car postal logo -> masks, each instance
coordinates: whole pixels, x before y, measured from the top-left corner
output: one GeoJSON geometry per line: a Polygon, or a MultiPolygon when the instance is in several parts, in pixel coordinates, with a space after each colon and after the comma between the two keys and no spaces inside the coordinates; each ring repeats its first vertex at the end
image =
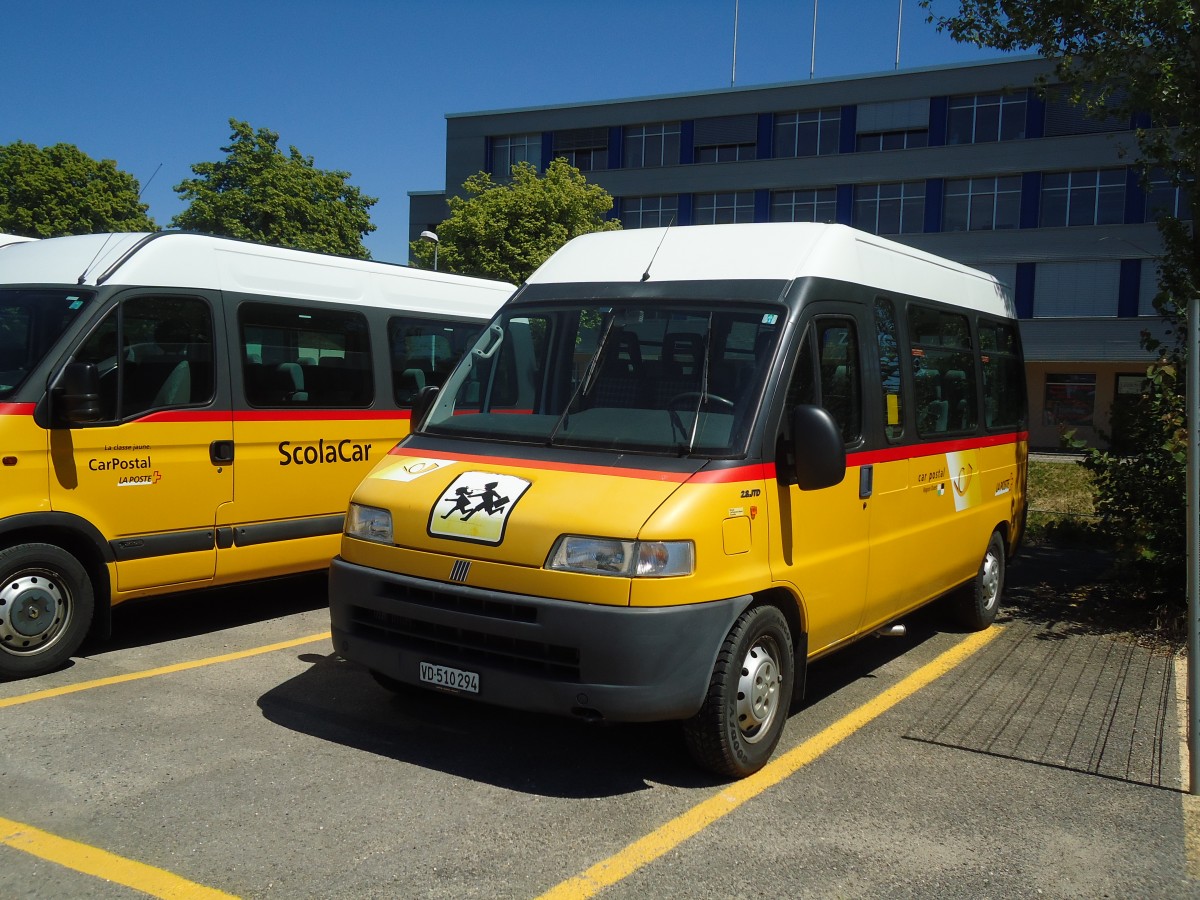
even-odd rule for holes
{"type": "Polygon", "coordinates": [[[982,502],[982,480],[979,467],[978,454],[976,450],[946,453],[946,466],[953,491],[953,495],[956,511],[960,511],[977,506],[982,502]]]}
{"type": "Polygon", "coordinates": [[[431,512],[428,530],[430,535],[494,545],[498,545],[502,542],[507,521],[516,503],[530,486],[531,482],[515,476],[472,471],[463,473],[450,484],[435,503],[431,512]]]}

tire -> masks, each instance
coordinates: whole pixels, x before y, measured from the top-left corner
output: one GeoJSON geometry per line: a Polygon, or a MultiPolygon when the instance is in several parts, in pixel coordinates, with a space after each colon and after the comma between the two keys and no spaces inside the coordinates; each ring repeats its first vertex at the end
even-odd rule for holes
{"type": "Polygon", "coordinates": [[[0,678],[13,679],[45,674],[61,666],[79,648],[91,625],[94,608],[93,587],[83,566],[76,558],[58,546],[40,543],[28,543],[0,550],[0,678]]]}
{"type": "Polygon", "coordinates": [[[720,776],[732,778],[746,777],[762,768],[773,753],[782,733],[790,706],[794,680],[794,652],[789,628],[781,611],[774,606],[759,606],[746,610],[733,625],[719,652],[704,703],[696,715],[684,723],[684,737],[689,753],[699,765],[720,776]]]}
{"type": "Polygon", "coordinates": [[[970,583],[955,595],[955,617],[964,628],[973,631],[983,630],[990,626],[997,617],[1005,579],[1006,558],[1004,541],[1000,532],[995,530],[992,534],[977,573],[970,583]]]}

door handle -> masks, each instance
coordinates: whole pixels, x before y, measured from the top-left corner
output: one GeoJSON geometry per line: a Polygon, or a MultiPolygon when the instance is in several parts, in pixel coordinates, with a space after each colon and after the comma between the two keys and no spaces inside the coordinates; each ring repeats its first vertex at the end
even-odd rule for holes
{"type": "Polygon", "coordinates": [[[860,499],[867,499],[871,497],[873,492],[873,466],[869,464],[860,467],[860,476],[859,495],[860,499]]]}
{"type": "Polygon", "coordinates": [[[213,465],[224,465],[231,464],[234,460],[234,442],[231,440],[218,440],[210,443],[210,460],[213,465]]]}

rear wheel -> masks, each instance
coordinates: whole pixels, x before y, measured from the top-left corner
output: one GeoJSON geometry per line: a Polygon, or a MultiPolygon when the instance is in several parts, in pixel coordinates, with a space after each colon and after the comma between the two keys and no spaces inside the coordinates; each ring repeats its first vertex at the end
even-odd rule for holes
{"type": "Polygon", "coordinates": [[[693,718],[684,723],[685,742],[691,755],[702,766],[719,775],[736,778],[745,777],[762,768],[773,753],[782,733],[790,703],[794,677],[794,653],[788,625],[781,611],[771,605],[750,608],[736,621],[725,640],[717,659],[703,706],[693,718]]]}
{"type": "Polygon", "coordinates": [[[1004,540],[1000,532],[995,530],[991,536],[977,573],[973,580],[955,595],[955,614],[960,624],[969,630],[978,631],[989,627],[996,619],[1004,584],[1006,560],[1004,540]]]}
{"type": "Polygon", "coordinates": [[[62,548],[50,544],[28,543],[0,550],[0,678],[18,678],[40,675],[58,668],[77,650],[87,633],[93,616],[94,600],[92,585],[82,564],[62,548]]]}

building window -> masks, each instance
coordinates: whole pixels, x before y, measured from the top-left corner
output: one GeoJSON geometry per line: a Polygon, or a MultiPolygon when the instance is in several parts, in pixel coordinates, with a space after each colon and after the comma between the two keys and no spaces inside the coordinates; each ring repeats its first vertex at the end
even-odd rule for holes
{"type": "Polygon", "coordinates": [[[1172,183],[1160,167],[1151,172],[1149,190],[1146,206],[1145,222],[1154,222],[1164,215],[1188,221],[1192,216],[1188,192],[1185,188],[1172,183]]]}
{"type": "MultiPolygon", "coordinates": [[[[1098,89],[1085,90],[1084,103],[1076,103],[1072,99],[1070,90],[1062,86],[1056,86],[1047,90],[1044,135],[1048,137],[1081,134],[1105,133],[1130,129],[1127,115],[1100,116],[1087,110],[1086,102],[1098,96],[1098,89]]],[[[1107,100],[1110,105],[1124,103],[1125,96],[1117,91],[1107,100]]]]}
{"type": "Polygon", "coordinates": [[[756,155],[756,144],[734,144],[730,145],[713,145],[695,148],[695,162],[700,163],[715,163],[754,159],[756,155]]]}
{"type": "Polygon", "coordinates": [[[870,152],[922,148],[928,146],[928,129],[880,132],[859,134],[856,139],[856,152],[870,152]]]}
{"type": "Polygon", "coordinates": [[[659,167],[679,164],[680,156],[680,122],[669,122],[624,127],[624,168],[640,168],[659,167]]]}
{"type": "Polygon", "coordinates": [[[1096,389],[1096,378],[1094,373],[1078,373],[1070,374],[1048,373],[1046,377],[1043,411],[1043,424],[1054,426],[1089,426],[1093,425],[1096,389]]]}
{"type": "Polygon", "coordinates": [[[754,193],[751,191],[694,194],[694,224],[720,224],[754,222],[754,193]]]}
{"type": "Polygon", "coordinates": [[[1147,258],[1140,261],[1140,269],[1138,303],[1138,316],[1161,316],[1160,312],[1154,307],[1154,302],[1160,291],[1159,280],[1159,267],[1156,260],[1147,258]]]}
{"type": "Polygon", "coordinates": [[[1075,262],[1041,262],[1036,264],[1033,306],[1034,318],[1057,317],[1115,317],[1118,311],[1120,276],[1120,262],[1115,260],[1094,260],[1075,262]]]}
{"type": "Polygon", "coordinates": [[[623,198],[620,202],[620,216],[622,227],[627,229],[669,226],[675,222],[678,209],[678,198],[674,195],[658,196],[623,198]]]}
{"type": "Polygon", "coordinates": [[[972,231],[1014,229],[1019,227],[1021,176],[985,177],[946,180],[943,205],[943,231],[972,231]]]}
{"type": "Polygon", "coordinates": [[[830,223],[836,222],[836,188],[821,188],[817,189],[783,190],[773,191],[771,195],[770,220],[774,222],[807,222],[830,223]]]}
{"type": "Polygon", "coordinates": [[[521,162],[527,162],[540,168],[541,135],[536,133],[512,135],[490,137],[491,147],[491,167],[490,174],[495,178],[506,179],[511,177],[511,168],[521,162]]]}
{"type": "Polygon", "coordinates": [[[949,102],[947,128],[947,144],[983,143],[1019,139],[1025,137],[1026,95],[981,94],[951,98],[949,102]]]}
{"type": "Polygon", "coordinates": [[[696,120],[694,136],[695,159],[696,163],[730,162],[757,158],[757,116],[752,114],[741,115],[717,117],[696,120]]]}
{"type": "Polygon", "coordinates": [[[608,129],[604,127],[557,131],[553,138],[553,158],[564,158],[571,165],[583,172],[608,169],[608,129]]]}
{"type": "Polygon", "coordinates": [[[1045,174],[1042,181],[1040,226],[1045,227],[1122,224],[1124,217],[1126,174],[1124,169],[1110,169],[1045,174]]]}
{"type": "Polygon", "coordinates": [[[853,227],[879,235],[921,233],[923,229],[925,186],[923,181],[871,185],[858,185],[854,189],[853,227]]]}
{"type": "Polygon", "coordinates": [[[774,118],[774,157],[787,158],[834,154],[839,151],[841,112],[839,107],[778,113],[774,118]]]}

